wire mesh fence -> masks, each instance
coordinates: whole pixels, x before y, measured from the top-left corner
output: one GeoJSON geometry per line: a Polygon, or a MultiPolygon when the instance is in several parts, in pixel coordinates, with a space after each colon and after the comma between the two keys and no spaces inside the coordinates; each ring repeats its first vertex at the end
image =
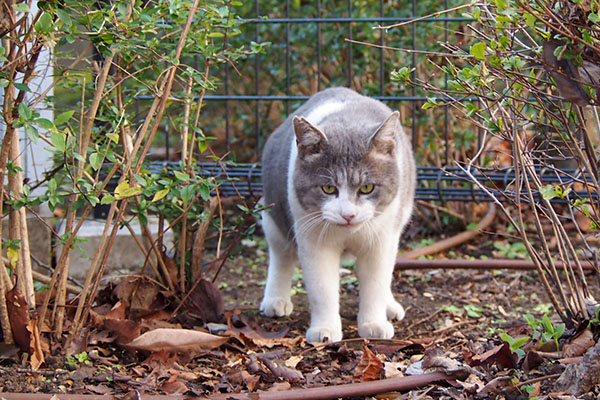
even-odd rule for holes
{"type": "MultiPolygon", "coordinates": [[[[479,169],[472,174],[478,179],[486,182],[492,192],[510,185],[513,174],[502,143],[491,146],[482,154],[477,153],[481,143],[481,132],[475,127],[453,116],[448,107],[424,110],[421,106],[427,101],[428,95],[417,87],[403,87],[389,78],[393,70],[407,66],[421,79],[435,80],[437,85],[447,85],[448,77],[436,67],[445,56],[440,43],[450,41],[468,48],[470,42],[465,28],[472,20],[461,15],[460,7],[463,2],[458,0],[430,1],[403,0],[358,1],[354,0],[332,2],[288,0],[254,0],[235,9],[244,18],[240,34],[225,33],[224,45],[233,47],[248,42],[261,48],[261,52],[248,58],[211,66],[211,73],[220,78],[220,85],[202,99],[205,103],[201,128],[205,135],[213,137],[211,158],[199,153],[199,173],[203,175],[228,177],[220,187],[224,195],[258,196],[261,192],[259,159],[262,147],[269,134],[292,112],[315,92],[330,86],[346,86],[382,101],[401,112],[403,124],[410,135],[419,167],[417,199],[436,201],[490,201],[490,196],[474,185],[457,165],[463,165],[475,158],[479,169]]],[[[180,137],[176,123],[166,119],[160,159],[176,160],[180,137]]],[[[564,176],[547,169],[541,177],[544,181],[564,183],[564,176]]],[[[138,97],[140,108],[150,98],[138,97]]],[[[164,168],[164,163],[156,163],[155,169],[164,168]]],[[[574,170],[569,176],[577,180],[574,170]]]]}

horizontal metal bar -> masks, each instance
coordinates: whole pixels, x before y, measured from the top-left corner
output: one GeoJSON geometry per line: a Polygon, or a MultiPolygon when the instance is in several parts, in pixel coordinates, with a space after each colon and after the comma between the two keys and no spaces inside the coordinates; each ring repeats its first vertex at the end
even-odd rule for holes
{"type": "Polygon", "coordinates": [[[428,18],[400,17],[331,17],[307,18],[279,18],[257,19],[240,19],[242,23],[272,24],[291,23],[333,23],[338,22],[342,23],[359,22],[399,22],[425,22],[429,23],[442,22],[470,22],[475,20],[473,18],[465,17],[448,17],[428,18]]]}
{"type": "MultiPolygon", "coordinates": [[[[239,100],[250,101],[304,101],[310,98],[310,96],[299,96],[277,95],[205,95],[203,99],[211,101],[239,100]]],[[[434,99],[437,101],[444,101],[450,99],[443,97],[407,96],[368,96],[372,98],[383,101],[426,101],[429,99],[434,99]]],[[[154,100],[156,97],[145,95],[135,97],[136,100],[154,100]]],[[[476,101],[480,99],[474,97],[466,97],[468,98],[454,99],[456,101],[476,101]]]]}
{"type": "MultiPolygon", "coordinates": [[[[433,201],[493,201],[491,197],[482,190],[474,186],[468,187],[447,187],[453,183],[466,183],[473,185],[464,172],[457,167],[451,167],[443,168],[426,166],[417,168],[417,175],[418,183],[416,191],[416,198],[420,200],[433,201]]],[[[260,164],[256,163],[250,164],[218,163],[205,162],[196,164],[196,171],[199,176],[207,178],[212,177],[223,180],[219,183],[219,193],[224,196],[258,196],[262,195],[261,170],[260,164]]],[[[496,170],[482,170],[472,175],[481,182],[491,182],[504,186],[508,185],[515,177],[514,170],[510,168],[496,170]]],[[[568,182],[574,182],[574,177],[580,174],[578,170],[571,169],[555,171],[546,168],[537,171],[540,176],[541,181],[549,183],[568,182]]],[[[145,169],[153,173],[168,173],[179,165],[175,162],[153,162],[146,165],[145,169]]],[[[487,189],[501,201],[506,201],[505,195],[498,189],[489,186],[487,189]]],[[[576,194],[585,198],[590,196],[585,192],[581,191],[576,194]]],[[[514,197],[516,192],[508,190],[504,194],[514,197]]],[[[591,198],[598,199],[594,193],[591,198]]],[[[522,197],[526,198],[524,192],[522,197]]]]}

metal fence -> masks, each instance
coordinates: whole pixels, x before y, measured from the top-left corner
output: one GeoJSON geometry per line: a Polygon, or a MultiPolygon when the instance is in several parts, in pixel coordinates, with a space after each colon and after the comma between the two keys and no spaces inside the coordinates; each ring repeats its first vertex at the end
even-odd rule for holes
{"type": "MultiPolygon", "coordinates": [[[[457,126],[446,107],[433,114],[424,112],[420,107],[427,99],[426,94],[414,87],[402,88],[391,82],[389,74],[393,69],[405,66],[416,68],[415,74],[427,74],[428,56],[422,51],[435,51],[436,41],[448,41],[450,34],[456,39],[469,19],[457,13],[435,14],[441,10],[446,10],[463,2],[457,1],[382,0],[378,2],[349,0],[345,2],[297,1],[278,1],[256,0],[243,6],[244,30],[239,39],[230,39],[230,45],[235,45],[235,40],[261,42],[270,41],[266,54],[257,54],[233,67],[226,65],[213,72],[223,80],[219,92],[204,96],[208,114],[215,116],[208,124],[215,130],[222,132],[221,154],[232,154],[227,159],[238,160],[218,163],[205,162],[199,165],[201,175],[229,177],[220,189],[224,195],[256,196],[261,194],[259,154],[266,138],[291,112],[315,92],[329,86],[346,86],[387,103],[394,109],[400,108],[416,153],[430,145],[435,157],[419,156],[417,199],[436,201],[489,201],[490,197],[471,183],[464,172],[456,167],[451,149],[456,152],[458,144],[452,142],[457,126]],[[378,27],[405,24],[396,29],[380,29],[378,27]],[[395,51],[385,47],[403,48],[405,51],[395,51]]],[[[507,187],[513,178],[512,169],[484,169],[473,173],[476,177],[489,183],[490,191],[498,193],[497,189],[507,187]]],[[[480,135],[469,126],[473,151],[479,147],[480,135]]],[[[559,182],[561,178],[550,170],[541,177],[548,182],[559,182]]],[[[166,159],[174,147],[166,128],[166,159]]],[[[441,76],[441,84],[446,84],[448,78],[441,76]]],[[[154,166],[162,169],[163,163],[154,166]]]]}

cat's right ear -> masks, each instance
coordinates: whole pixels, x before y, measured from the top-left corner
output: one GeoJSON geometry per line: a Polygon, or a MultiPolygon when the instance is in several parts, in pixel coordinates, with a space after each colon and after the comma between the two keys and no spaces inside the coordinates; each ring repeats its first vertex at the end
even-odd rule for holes
{"type": "Polygon", "coordinates": [[[298,154],[300,158],[320,152],[328,140],[324,133],[317,127],[313,125],[303,117],[294,116],[293,120],[293,124],[298,150],[298,154]]]}

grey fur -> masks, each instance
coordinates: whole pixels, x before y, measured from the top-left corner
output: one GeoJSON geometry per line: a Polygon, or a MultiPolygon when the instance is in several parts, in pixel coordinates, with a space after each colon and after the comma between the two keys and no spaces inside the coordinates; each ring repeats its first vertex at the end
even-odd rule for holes
{"type": "Polygon", "coordinates": [[[293,240],[293,220],[289,206],[287,189],[288,167],[292,140],[298,140],[298,157],[294,174],[294,187],[301,206],[307,210],[316,210],[327,196],[321,189],[322,185],[340,185],[342,181],[357,189],[363,184],[374,183],[376,188],[370,195],[357,196],[356,201],[374,201],[378,210],[385,208],[398,193],[412,203],[415,186],[415,167],[410,144],[398,120],[398,113],[394,113],[384,104],[345,88],[331,88],[318,93],[313,96],[272,133],[265,146],[262,159],[264,200],[265,205],[272,205],[271,215],[280,230],[289,240],[293,240]],[[344,104],[342,109],[327,116],[315,126],[301,117],[305,116],[330,102],[340,102],[344,104]],[[402,160],[402,167],[399,171],[395,156],[402,160]]]}

